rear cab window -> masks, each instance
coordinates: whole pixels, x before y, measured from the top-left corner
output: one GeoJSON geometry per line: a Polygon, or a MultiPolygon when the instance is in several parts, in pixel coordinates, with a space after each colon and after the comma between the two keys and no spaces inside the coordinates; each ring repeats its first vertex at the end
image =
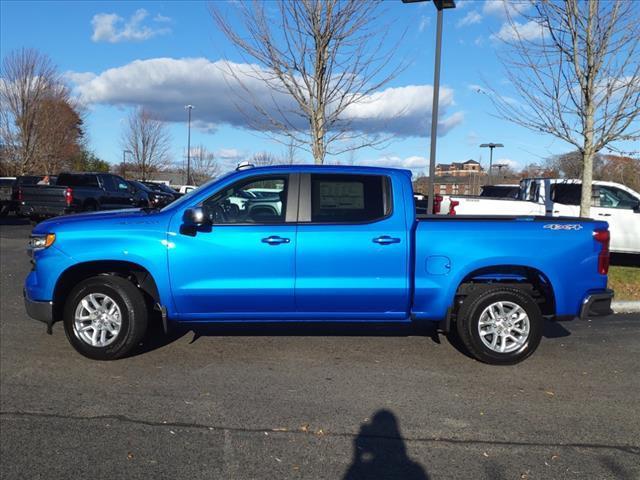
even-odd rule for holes
{"type": "Polygon", "coordinates": [[[84,174],[80,175],[72,174],[61,174],[58,178],[56,184],[61,186],[74,187],[98,187],[98,181],[96,175],[88,175],[84,174]]]}
{"type": "Polygon", "coordinates": [[[391,185],[388,177],[379,175],[323,174],[310,174],[311,206],[310,219],[311,223],[359,223],[372,222],[383,219],[391,214],[391,185]]]}

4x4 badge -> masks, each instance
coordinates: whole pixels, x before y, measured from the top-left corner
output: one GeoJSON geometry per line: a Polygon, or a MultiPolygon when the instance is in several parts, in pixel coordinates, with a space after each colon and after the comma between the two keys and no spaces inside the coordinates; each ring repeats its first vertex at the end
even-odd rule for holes
{"type": "Polygon", "coordinates": [[[545,224],[543,228],[545,229],[556,230],[580,230],[584,227],[583,226],[579,224],[545,224]]]}

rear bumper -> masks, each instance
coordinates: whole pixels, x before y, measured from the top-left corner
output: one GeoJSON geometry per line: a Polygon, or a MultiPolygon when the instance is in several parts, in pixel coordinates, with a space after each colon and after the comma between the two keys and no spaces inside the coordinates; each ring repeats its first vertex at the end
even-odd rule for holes
{"type": "Polygon", "coordinates": [[[604,291],[587,295],[583,301],[580,311],[579,319],[585,319],[591,316],[597,316],[608,315],[612,313],[611,302],[614,296],[613,290],[608,289],[604,291]]]}
{"type": "Polygon", "coordinates": [[[30,299],[26,290],[23,290],[23,294],[26,311],[29,316],[34,319],[51,325],[53,322],[53,302],[49,301],[37,301],[30,299]]]}
{"type": "Polygon", "coordinates": [[[75,210],[69,207],[56,206],[38,205],[21,205],[19,208],[19,214],[26,216],[53,217],[73,213],[75,210]]]}

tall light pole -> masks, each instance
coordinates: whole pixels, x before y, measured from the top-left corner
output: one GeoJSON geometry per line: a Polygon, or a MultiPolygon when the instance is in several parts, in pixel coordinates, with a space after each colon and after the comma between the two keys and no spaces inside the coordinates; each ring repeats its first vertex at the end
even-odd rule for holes
{"type": "MultiPolygon", "coordinates": [[[[432,0],[437,10],[436,44],[434,73],[432,111],[430,149],[429,172],[429,187],[427,209],[428,214],[432,214],[435,194],[435,171],[436,149],[437,133],[438,111],[439,98],[440,76],[441,53],[442,37],[443,9],[455,8],[455,0],[432,0]]],[[[403,3],[416,3],[427,0],[402,0],[403,3]]]]}
{"type": "Polygon", "coordinates": [[[194,107],[194,106],[189,104],[185,106],[185,109],[188,110],[188,136],[187,159],[187,184],[191,186],[190,167],[190,133],[191,127],[190,129],[191,121],[191,112],[194,107]]]}
{"type": "Polygon", "coordinates": [[[482,148],[489,148],[490,150],[490,156],[489,173],[488,171],[489,179],[489,184],[493,183],[492,182],[492,164],[493,152],[494,148],[499,148],[504,147],[504,145],[499,143],[484,143],[479,146],[482,148]]]}
{"type": "Polygon", "coordinates": [[[133,155],[133,152],[130,150],[124,149],[122,155],[122,161],[123,173],[123,177],[126,178],[126,155],[127,153],[131,155],[133,155]]]}

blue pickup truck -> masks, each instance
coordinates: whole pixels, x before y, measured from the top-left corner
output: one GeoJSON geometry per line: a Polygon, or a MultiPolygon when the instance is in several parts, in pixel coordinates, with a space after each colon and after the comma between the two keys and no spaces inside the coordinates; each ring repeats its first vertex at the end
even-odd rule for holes
{"type": "Polygon", "coordinates": [[[573,218],[416,216],[410,171],[368,167],[309,166],[276,166],[236,170],[203,186],[161,209],[133,209],[71,215],[42,222],[34,228],[30,241],[32,269],[25,282],[24,295],[28,315],[49,325],[61,319],[70,344],[88,358],[107,360],[126,356],[139,344],[153,316],[162,322],[166,332],[171,326],[216,322],[435,322],[442,331],[456,335],[475,358],[491,364],[514,364],[532,354],[540,342],[544,318],[575,317],[609,313],[613,292],[607,289],[609,231],[606,222],[573,218]]]}

